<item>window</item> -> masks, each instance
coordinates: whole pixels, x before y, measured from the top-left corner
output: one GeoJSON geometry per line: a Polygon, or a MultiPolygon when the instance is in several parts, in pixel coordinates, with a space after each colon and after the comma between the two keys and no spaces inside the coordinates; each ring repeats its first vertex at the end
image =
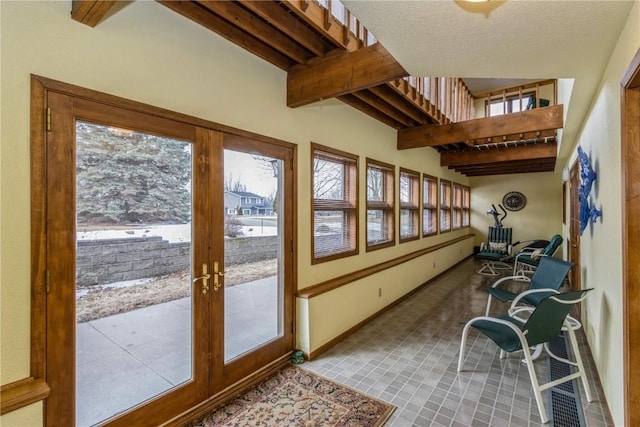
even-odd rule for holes
{"type": "Polygon", "coordinates": [[[512,96],[494,98],[490,101],[489,108],[489,117],[510,113],[524,111],[530,103],[533,103],[535,92],[530,92],[522,95],[522,103],[518,95],[510,95],[512,96]]]}
{"type": "Polygon", "coordinates": [[[395,244],[394,225],[394,205],[395,167],[389,164],[367,159],[367,251],[391,246],[395,244]]]}
{"type": "Polygon", "coordinates": [[[462,227],[470,227],[470,188],[464,185],[462,192],[463,192],[462,197],[462,227]]]}
{"type": "Polygon", "coordinates": [[[453,194],[452,205],[452,230],[458,229],[462,227],[462,186],[459,184],[453,183],[452,187],[453,189],[452,196],[453,194]]]}
{"type": "Polygon", "coordinates": [[[419,174],[420,173],[400,168],[400,242],[414,240],[419,238],[419,174]]]}
{"type": "Polygon", "coordinates": [[[429,236],[437,233],[437,178],[427,175],[423,175],[423,236],[429,236]]]}
{"type": "Polygon", "coordinates": [[[451,182],[442,180],[440,182],[440,231],[443,232],[451,231],[451,182]]]}
{"type": "Polygon", "coordinates": [[[312,239],[312,246],[313,250],[312,263],[322,262],[347,256],[358,254],[358,211],[357,192],[358,160],[357,156],[316,144],[312,144],[312,187],[313,201],[312,224],[313,228],[312,239]]]}

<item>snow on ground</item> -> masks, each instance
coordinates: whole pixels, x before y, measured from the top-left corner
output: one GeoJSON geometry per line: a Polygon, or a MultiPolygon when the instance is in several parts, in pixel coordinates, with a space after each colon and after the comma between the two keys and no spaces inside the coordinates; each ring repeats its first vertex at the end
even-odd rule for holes
{"type": "MultiPolygon", "coordinates": [[[[177,224],[173,225],[152,225],[144,227],[133,227],[129,229],[109,229],[78,232],[77,237],[78,241],[85,240],[112,239],[117,238],[142,237],[159,236],[170,242],[183,242],[191,240],[191,224],[177,224]]],[[[255,236],[272,236],[277,234],[276,218],[272,217],[248,217],[246,218],[239,218],[243,223],[242,231],[244,236],[250,237],[255,236]]]]}

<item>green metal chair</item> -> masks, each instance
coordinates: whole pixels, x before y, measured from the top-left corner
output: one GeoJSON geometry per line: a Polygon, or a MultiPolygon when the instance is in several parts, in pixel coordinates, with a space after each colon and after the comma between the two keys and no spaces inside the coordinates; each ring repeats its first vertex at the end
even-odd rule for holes
{"type": "Polygon", "coordinates": [[[486,290],[489,294],[485,314],[489,316],[491,304],[494,298],[503,303],[516,300],[523,303],[535,306],[544,298],[557,292],[564,282],[570,270],[575,264],[551,257],[543,257],[540,262],[532,277],[518,275],[503,277],[494,282],[492,286],[486,290]],[[504,283],[511,280],[530,283],[528,289],[520,293],[515,293],[500,287],[504,283]],[[531,292],[545,288],[546,292],[531,292]]]}
{"type": "Polygon", "coordinates": [[[581,378],[586,396],[589,403],[593,400],[575,335],[575,331],[581,327],[581,323],[568,315],[575,305],[585,299],[587,292],[592,289],[550,295],[541,300],[537,307],[523,307],[517,308],[510,313],[493,317],[485,316],[477,317],[468,321],[463,328],[457,371],[462,372],[467,336],[472,326],[494,342],[501,349],[500,358],[504,358],[506,353],[523,351],[540,416],[543,423],[547,423],[549,418],[546,412],[542,398],[542,391],[549,389],[570,380],[581,378]],[[534,359],[531,353],[530,348],[541,344],[550,357],[572,366],[574,371],[568,375],[544,384],[539,382],[533,364],[534,359]],[[548,343],[563,332],[568,336],[574,361],[559,357],[550,351],[548,343]],[[523,313],[527,314],[528,318],[521,317],[523,313]]]}
{"type": "Polygon", "coordinates": [[[512,228],[496,227],[489,227],[488,237],[486,242],[481,242],[480,251],[476,254],[476,258],[482,260],[482,267],[476,272],[484,275],[495,276],[499,275],[498,269],[510,269],[512,268],[502,260],[510,256],[513,248],[512,243],[512,228]]]}
{"type": "Polygon", "coordinates": [[[543,249],[532,250],[525,248],[516,254],[513,267],[513,275],[525,276],[534,272],[544,257],[553,257],[563,242],[562,235],[557,234],[552,237],[547,245],[543,249]]]}

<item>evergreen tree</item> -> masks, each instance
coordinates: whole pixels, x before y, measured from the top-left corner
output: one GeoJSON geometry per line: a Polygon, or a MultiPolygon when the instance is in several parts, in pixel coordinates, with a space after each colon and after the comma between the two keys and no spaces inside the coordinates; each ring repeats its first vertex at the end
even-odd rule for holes
{"type": "Polygon", "coordinates": [[[155,223],[183,223],[191,220],[191,148],[188,142],[125,130],[119,130],[100,125],[78,122],[76,129],[77,152],[76,193],[78,223],[108,224],[155,223]]]}

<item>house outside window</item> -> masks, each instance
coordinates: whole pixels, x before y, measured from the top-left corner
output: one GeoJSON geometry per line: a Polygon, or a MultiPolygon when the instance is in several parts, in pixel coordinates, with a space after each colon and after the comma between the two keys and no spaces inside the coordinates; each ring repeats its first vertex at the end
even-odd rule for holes
{"type": "Polygon", "coordinates": [[[395,208],[394,204],[395,194],[394,188],[395,184],[395,166],[370,159],[367,159],[367,251],[392,246],[395,244],[395,236],[394,232],[395,226],[395,208]]]}
{"type": "Polygon", "coordinates": [[[313,196],[312,227],[312,264],[358,254],[358,156],[317,144],[312,144],[312,176],[311,189],[313,196]]]}

